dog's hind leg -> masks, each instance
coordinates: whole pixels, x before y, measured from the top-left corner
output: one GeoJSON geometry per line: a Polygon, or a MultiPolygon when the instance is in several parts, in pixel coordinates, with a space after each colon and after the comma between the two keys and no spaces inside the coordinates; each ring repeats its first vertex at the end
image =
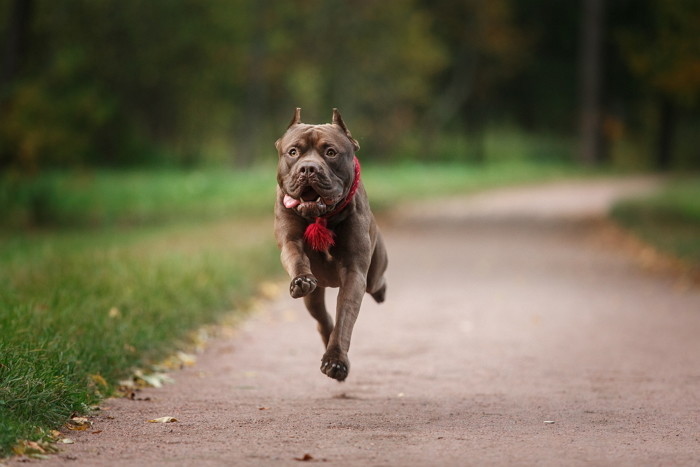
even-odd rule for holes
{"type": "Polygon", "coordinates": [[[371,262],[367,277],[367,291],[374,299],[378,303],[384,302],[386,295],[386,280],[384,274],[387,268],[388,263],[387,254],[381,235],[378,234],[377,238],[377,242],[373,253],[371,262]]]}
{"type": "Polygon", "coordinates": [[[317,287],[314,291],[304,297],[304,302],[307,309],[311,315],[318,323],[317,328],[320,334],[324,344],[324,347],[327,347],[330,336],[333,329],[333,320],[330,314],[327,312],[325,304],[325,287],[317,287]]]}
{"type": "Polygon", "coordinates": [[[382,303],[385,301],[386,293],[386,281],[382,276],[381,286],[376,289],[375,291],[371,291],[370,294],[377,303],[382,303]]]}

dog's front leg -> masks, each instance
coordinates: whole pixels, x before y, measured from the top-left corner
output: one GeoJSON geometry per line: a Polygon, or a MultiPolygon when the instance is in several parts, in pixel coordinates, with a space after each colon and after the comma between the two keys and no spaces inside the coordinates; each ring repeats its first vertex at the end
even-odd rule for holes
{"type": "Polygon", "coordinates": [[[353,328],[358,315],[361,304],[366,288],[366,273],[358,270],[347,270],[341,277],[341,284],[338,296],[336,315],[336,323],[331,334],[326,351],[322,359],[321,371],[328,376],[342,382],[347,378],[350,367],[348,355],[353,328]]]}
{"type": "Polygon", "coordinates": [[[287,239],[281,243],[281,262],[291,278],[290,287],[290,295],[294,298],[298,298],[303,297],[313,292],[317,285],[317,280],[311,271],[310,262],[304,251],[303,240],[297,239],[287,239]]]}

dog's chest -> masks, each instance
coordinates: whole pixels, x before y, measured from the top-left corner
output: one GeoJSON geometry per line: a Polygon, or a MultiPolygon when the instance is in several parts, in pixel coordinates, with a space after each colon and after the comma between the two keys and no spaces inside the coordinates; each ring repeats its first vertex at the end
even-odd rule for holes
{"type": "Polygon", "coordinates": [[[307,251],[308,259],[309,257],[312,272],[318,281],[318,285],[324,287],[339,287],[340,285],[339,262],[329,253],[311,251],[307,251]]]}

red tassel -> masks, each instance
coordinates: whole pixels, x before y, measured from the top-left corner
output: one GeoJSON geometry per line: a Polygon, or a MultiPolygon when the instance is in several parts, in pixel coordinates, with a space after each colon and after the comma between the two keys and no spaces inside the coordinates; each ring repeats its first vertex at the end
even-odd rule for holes
{"type": "Polygon", "coordinates": [[[313,250],[324,252],[328,251],[334,244],[334,233],[326,227],[327,220],[321,217],[317,217],[314,223],[310,224],[306,229],[304,235],[305,241],[310,245],[313,250]]]}

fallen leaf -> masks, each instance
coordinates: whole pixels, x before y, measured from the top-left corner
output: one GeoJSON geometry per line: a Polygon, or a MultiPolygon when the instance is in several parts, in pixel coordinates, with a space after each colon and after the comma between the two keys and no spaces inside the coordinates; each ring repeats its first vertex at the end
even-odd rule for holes
{"type": "Polygon", "coordinates": [[[103,430],[94,430],[96,431],[92,431],[91,434],[97,434],[102,433],[103,430]]]}
{"type": "Polygon", "coordinates": [[[109,310],[108,314],[109,318],[111,318],[113,319],[121,317],[121,313],[119,309],[115,307],[113,307],[109,310]]]}
{"type": "Polygon", "coordinates": [[[69,438],[61,438],[59,442],[63,444],[74,444],[74,440],[73,440],[69,438]]]}
{"type": "Polygon", "coordinates": [[[176,357],[181,361],[184,366],[190,366],[195,364],[197,360],[196,356],[194,355],[193,355],[181,351],[177,352],[176,357]]]}
{"type": "Polygon", "coordinates": [[[45,454],[58,452],[58,448],[49,442],[41,441],[20,440],[16,445],[11,448],[15,455],[24,456],[34,459],[45,459],[49,457],[45,454]]]}
{"type": "Polygon", "coordinates": [[[162,417],[154,419],[148,420],[149,423],[170,423],[179,421],[176,418],[168,416],[164,416],[166,417],[162,417]]]}
{"type": "Polygon", "coordinates": [[[133,389],[135,388],[135,384],[133,380],[134,379],[125,379],[127,380],[122,380],[118,382],[119,388],[121,390],[133,389]]]}
{"type": "Polygon", "coordinates": [[[134,371],[134,379],[138,386],[140,382],[142,386],[151,386],[157,388],[162,387],[164,383],[173,383],[174,381],[170,376],[165,373],[155,372],[150,374],[146,374],[139,370],[134,371]]]}
{"type": "Polygon", "coordinates": [[[82,431],[86,430],[90,428],[92,424],[87,418],[81,417],[72,417],[67,424],[67,429],[75,431],[82,431]]]}
{"type": "Polygon", "coordinates": [[[269,410],[269,407],[259,407],[258,410],[269,410]]]}
{"type": "Polygon", "coordinates": [[[107,387],[108,385],[107,381],[101,375],[97,374],[92,374],[94,375],[90,375],[90,378],[94,383],[99,385],[103,387],[107,387]]]}

